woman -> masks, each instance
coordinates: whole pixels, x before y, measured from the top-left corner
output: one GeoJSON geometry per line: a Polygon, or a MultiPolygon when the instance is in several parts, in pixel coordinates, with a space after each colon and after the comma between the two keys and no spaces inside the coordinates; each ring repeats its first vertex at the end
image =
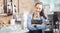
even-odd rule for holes
{"type": "Polygon", "coordinates": [[[27,21],[27,28],[29,29],[29,33],[42,33],[42,30],[44,30],[46,25],[45,21],[46,17],[44,16],[43,9],[43,4],[40,2],[39,2],[35,4],[34,9],[35,10],[33,14],[29,15],[27,21]]]}

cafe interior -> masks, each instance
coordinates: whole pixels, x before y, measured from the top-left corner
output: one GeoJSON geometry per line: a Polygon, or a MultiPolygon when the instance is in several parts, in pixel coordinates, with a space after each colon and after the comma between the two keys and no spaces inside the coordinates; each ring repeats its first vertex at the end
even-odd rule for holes
{"type": "Polygon", "coordinates": [[[26,25],[27,21],[27,16],[32,13],[33,13],[34,9],[33,11],[34,7],[33,9],[35,3],[38,2],[42,2],[43,3],[44,13],[47,18],[46,23],[47,21],[46,25],[47,23],[47,27],[44,32],[47,33],[60,33],[60,0],[0,0],[0,32],[3,33],[28,33],[29,30],[27,28],[27,23],[26,25]]]}

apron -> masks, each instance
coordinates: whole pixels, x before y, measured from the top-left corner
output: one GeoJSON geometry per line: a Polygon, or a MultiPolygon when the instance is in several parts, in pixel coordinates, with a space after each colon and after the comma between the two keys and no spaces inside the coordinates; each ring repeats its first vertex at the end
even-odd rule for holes
{"type": "Polygon", "coordinates": [[[42,20],[40,16],[40,18],[34,18],[34,14],[32,17],[31,24],[40,24],[41,25],[42,24],[42,20]]]}
{"type": "MultiPolygon", "coordinates": [[[[35,16],[33,15],[32,17],[31,24],[42,24],[42,19],[39,19],[37,20],[33,18],[35,16]]],[[[42,30],[40,29],[38,30],[31,31],[30,29],[29,33],[42,33],[42,30]]],[[[36,27],[35,25],[34,27],[36,27]]]]}

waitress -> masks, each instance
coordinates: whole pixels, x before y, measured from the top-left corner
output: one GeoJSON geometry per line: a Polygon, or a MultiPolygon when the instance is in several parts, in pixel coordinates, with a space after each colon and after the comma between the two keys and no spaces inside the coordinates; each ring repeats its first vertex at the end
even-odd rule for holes
{"type": "Polygon", "coordinates": [[[44,28],[45,30],[46,23],[46,21],[45,23],[46,18],[43,12],[43,6],[42,2],[39,2],[35,4],[34,9],[34,13],[29,15],[27,21],[27,28],[29,29],[29,33],[43,33],[44,28]]]}

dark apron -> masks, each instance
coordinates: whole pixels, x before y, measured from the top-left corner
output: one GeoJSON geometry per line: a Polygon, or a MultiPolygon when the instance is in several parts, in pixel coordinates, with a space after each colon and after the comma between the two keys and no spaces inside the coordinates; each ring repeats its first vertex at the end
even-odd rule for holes
{"type": "MultiPolygon", "coordinates": [[[[32,16],[31,24],[42,24],[42,20],[37,20],[33,19],[33,18],[32,16]]],[[[42,30],[40,29],[36,30],[32,30],[34,31],[29,30],[29,33],[42,33],[42,30]]],[[[34,27],[36,27],[35,25],[34,27]]]]}
{"type": "Polygon", "coordinates": [[[32,31],[30,29],[28,33],[42,33],[42,30],[40,28],[39,30],[36,30],[32,31]]]}

